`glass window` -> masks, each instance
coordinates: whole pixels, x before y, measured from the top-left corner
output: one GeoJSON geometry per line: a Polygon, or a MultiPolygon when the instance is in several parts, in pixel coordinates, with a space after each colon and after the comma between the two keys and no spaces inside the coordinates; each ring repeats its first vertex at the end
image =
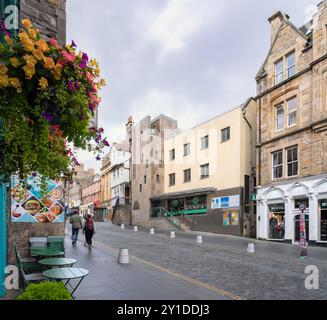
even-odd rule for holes
{"type": "Polygon", "coordinates": [[[296,71],[295,62],[295,52],[293,52],[286,56],[287,62],[287,72],[288,78],[289,78],[295,75],[296,71]]]}
{"type": "Polygon", "coordinates": [[[175,184],[175,173],[171,174],[169,174],[169,186],[174,186],[175,184]]]}
{"type": "Polygon", "coordinates": [[[202,151],[204,149],[208,149],[209,147],[209,137],[208,135],[206,136],[201,138],[201,147],[202,151]]]}
{"type": "Polygon", "coordinates": [[[273,179],[277,179],[282,177],[283,175],[283,153],[281,150],[276,152],[272,155],[273,158],[272,163],[273,179]]]}
{"type": "Polygon", "coordinates": [[[175,159],[175,149],[173,149],[169,151],[169,157],[170,161],[176,160],[175,159]]]}
{"type": "Polygon", "coordinates": [[[299,209],[302,204],[306,207],[304,208],[307,209],[309,208],[309,199],[307,198],[303,198],[299,199],[295,199],[294,204],[295,209],[299,209]]]}
{"type": "Polygon", "coordinates": [[[186,144],[184,144],[184,157],[190,155],[190,143],[186,144]]]}
{"type": "Polygon", "coordinates": [[[228,127],[226,128],[221,130],[221,140],[222,142],[226,142],[226,141],[230,140],[230,127],[228,127]]]}
{"type": "Polygon", "coordinates": [[[320,240],[323,241],[327,241],[327,199],[324,199],[319,201],[320,209],[320,240]]]}
{"type": "Polygon", "coordinates": [[[204,179],[209,178],[209,164],[204,164],[206,165],[202,165],[201,168],[201,179],[204,179]]]}
{"type": "Polygon", "coordinates": [[[189,170],[184,170],[184,183],[190,182],[191,180],[191,169],[187,169],[189,170]]]}
{"type": "Polygon", "coordinates": [[[284,127],[284,109],[282,105],[276,108],[276,130],[278,131],[283,129],[284,127]]]}
{"type": "Polygon", "coordinates": [[[279,203],[277,204],[269,205],[269,220],[268,218],[269,226],[269,238],[273,240],[280,240],[284,239],[285,235],[285,204],[283,203],[279,203]]]}
{"type": "Polygon", "coordinates": [[[297,98],[295,97],[287,101],[288,111],[288,125],[289,127],[295,125],[296,125],[297,121],[297,98]]]}
{"type": "Polygon", "coordinates": [[[287,176],[290,177],[298,175],[298,147],[296,146],[297,147],[293,147],[286,150],[287,156],[287,176]]]}
{"type": "Polygon", "coordinates": [[[284,69],[283,58],[275,63],[275,83],[276,85],[280,83],[284,80],[284,76],[283,67],[284,69]]]}

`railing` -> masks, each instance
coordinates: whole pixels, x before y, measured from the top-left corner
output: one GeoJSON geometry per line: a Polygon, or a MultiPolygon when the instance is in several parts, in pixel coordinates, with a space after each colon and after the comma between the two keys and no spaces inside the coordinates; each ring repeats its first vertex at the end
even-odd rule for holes
{"type": "Polygon", "coordinates": [[[173,227],[184,231],[188,229],[192,226],[193,222],[192,219],[191,219],[187,217],[183,214],[177,216],[170,212],[166,209],[162,207],[157,207],[155,208],[151,208],[150,218],[159,218],[164,219],[173,227]]]}

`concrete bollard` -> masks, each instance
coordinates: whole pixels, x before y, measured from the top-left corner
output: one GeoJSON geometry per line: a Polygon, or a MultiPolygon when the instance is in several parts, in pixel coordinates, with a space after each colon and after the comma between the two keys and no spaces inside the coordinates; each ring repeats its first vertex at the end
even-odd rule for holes
{"type": "Polygon", "coordinates": [[[125,229],[125,225],[123,224],[121,224],[121,229],[125,229]]]}
{"type": "Polygon", "coordinates": [[[172,231],[170,233],[170,239],[175,239],[176,238],[175,233],[176,232],[172,231]]]}
{"type": "Polygon", "coordinates": [[[138,227],[136,226],[134,226],[134,232],[138,232],[138,227]]]}
{"type": "Polygon", "coordinates": [[[155,234],[154,229],[155,228],[150,228],[150,235],[154,235],[155,234]]]}
{"type": "Polygon", "coordinates": [[[120,249],[119,253],[118,262],[120,264],[129,264],[129,256],[128,249],[120,249]]]}
{"type": "Polygon", "coordinates": [[[201,244],[203,243],[203,239],[201,235],[199,235],[198,237],[197,235],[196,242],[196,243],[201,244]]]}
{"type": "Polygon", "coordinates": [[[247,252],[250,253],[255,253],[254,243],[249,243],[247,248],[247,252]]]}

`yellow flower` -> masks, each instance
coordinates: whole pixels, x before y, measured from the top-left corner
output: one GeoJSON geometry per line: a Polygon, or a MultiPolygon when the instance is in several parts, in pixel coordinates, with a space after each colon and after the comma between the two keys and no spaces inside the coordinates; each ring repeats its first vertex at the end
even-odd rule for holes
{"type": "Polygon", "coordinates": [[[54,77],[56,80],[60,80],[62,75],[62,66],[58,64],[54,67],[53,73],[54,77]]]}
{"type": "Polygon", "coordinates": [[[41,78],[39,81],[39,86],[40,90],[45,90],[48,86],[48,80],[46,78],[42,77],[41,78]]]}
{"type": "Polygon", "coordinates": [[[22,43],[24,43],[28,41],[29,39],[30,41],[29,35],[25,32],[20,32],[18,35],[19,38],[22,43]]]}
{"type": "Polygon", "coordinates": [[[21,93],[22,92],[21,85],[21,84],[18,78],[10,78],[9,81],[11,86],[16,89],[18,93],[21,93]]]}
{"type": "Polygon", "coordinates": [[[0,75],[0,87],[8,87],[9,85],[9,80],[7,75],[0,75]]]}
{"type": "Polygon", "coordinates": [[[33,53],[34,56],[37,60],[42,61],[43,59],[43,54],[41,50],[39,49],[34,49],[32,53],[33,53]]]}
{"type": "Polygon", "coordinates": [[[8,71],[8,69],[5,65],[1,64],[0,65],[0,75],[6,75],[8,71]]]}
{"type": "Polygon", "coordinates": [[[31,28],[32,26],[32,25],[29,19],[24,19],[23,18],[22,23],[25,28],[31,28]]]}
{"type": "Polygon", "coordinates": [[[35,29],[30,28],[29,30],[28,28],[28,34],[30,37],[31,38],[35,40],[37,37],[37,33],[35,29]]]}
{"type": "Polygon", "coordinates": [[[52,69],[55,67],[55,64],[52,58],[50,57],[44,57],[43,62],[44,60],[44,67],[51,70],[52,69]]]}
{"type": "Polygon", "coordinates": [[[34,49],[35,48],[33,43],[32,40],[31,40],[27,41],[27,42],[23,44],[26,51],[28,52],[32,52],[34,49]]]}
{"type": "Polygon", "coordinates": [[[25,73],[27,79],[30,80],[32,79],[35,74],[36,70],[35,72],[35,66],[32,64],[27,64],[27,65],[23,67],[23,69],[25,73]]]}
{"type": "Polygon", "coordinates": [[[15,57],[9,59],[11,64],[14,68],[16,68],[20,65],[19,60],[15,57]]]}
{"type": "Polygon", "coordinates": [[[5,41],[6,41],[8,45],[12,45],[12,40],[10,36],[6,35],[5,36],[5,41]]]}
{"type": "Polygon", "coordinates": [[[34,65],[38,62],[37,61],[32,55],[25,54],[27,55],[24,55],[23,57],[27,64],[34,65]]]}
{"type": "Polygon", "coordinates": [[[47,52],[51,50],[50,49],[46,41],[42,39],[41,39],[37,41],[36,44],[39,49],[43,52],[47,52]]]}

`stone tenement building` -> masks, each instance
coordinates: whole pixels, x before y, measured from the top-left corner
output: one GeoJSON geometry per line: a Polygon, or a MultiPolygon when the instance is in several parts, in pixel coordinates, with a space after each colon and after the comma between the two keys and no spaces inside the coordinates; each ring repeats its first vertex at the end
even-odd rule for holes
{"type": "Polygon", "coordinates": [[[327,82],[327,1],[322,1],[318,6],[318,11],[309,25],[298,28],[292,24],[288,15],[277,12],[268,19],[271,25],[271,47],[264,63],[257,76],[258,126],[258,156],[257,163],[258,192],[257,238],[291,242],[299,242],[300,203],[305,205],[306,236],[311,244],[327,243],[327,82]]]}
{"type": "MultiPolygon", "coordinates": [[[[43,35],[48,38],[55,37],[62,46],[66,40],[66,0],[20,0],[20,20],[26,18],[30,19],[34,25],[38,28],[43,35]]],[[[10,192],[8,192],[7,228],[7,246],[8,250],[7,254],[8,258],[8,263],[14,263],[15,259],[14,246],[13,246],[15,242],[23,256],[28,255],[28,239],[33,236],[41,236],[64,235],[64,227],[62,223],[43,224],[41,223],[11,223],[10,192]]]]}
{"type": "Polygon", "coordinates": [[[164,193],[164,139],[166,134],[177,129],[177,121],[164,115],[161,115],[152,120],[150,116],[144,117],[140,122],[133,126],[132,135],[132,220],[132,224],[142,226],[150,226],[168,228],[167,224],[160,220],[150,220],[150,211],[151,207],[150,198],[156,195],[164,193]]]}

